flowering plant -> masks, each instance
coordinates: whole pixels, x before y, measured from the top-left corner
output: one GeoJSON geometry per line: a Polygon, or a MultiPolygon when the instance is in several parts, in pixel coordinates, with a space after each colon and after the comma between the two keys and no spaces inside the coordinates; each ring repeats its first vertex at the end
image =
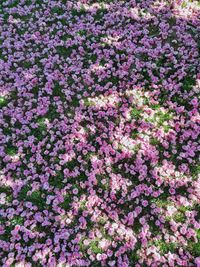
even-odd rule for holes
{"type": "Polygon", "coordinates": [[[74,266],[116,266],[121,267],[164,266],[200,266],[200,115],[199,111],[200,95],[199,43],[200,25],[200,6],[198,1],[138,0],[123,1],[107,0],[56,0],[5,0],[0,2],[0,184],[0,265],[5,267],[14,266],[45,266],[49,267],[74,266]]]}

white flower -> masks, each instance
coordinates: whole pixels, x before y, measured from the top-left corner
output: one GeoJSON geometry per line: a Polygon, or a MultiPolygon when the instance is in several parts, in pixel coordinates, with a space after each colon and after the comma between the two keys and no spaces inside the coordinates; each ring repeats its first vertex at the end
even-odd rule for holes
{"type": "Polygon", "coordinates": [[[168,206],[167,209],[167,214],[168,216],[172,216],[177,210],[174,206],[170,205],[172,206],[168,206]]]}

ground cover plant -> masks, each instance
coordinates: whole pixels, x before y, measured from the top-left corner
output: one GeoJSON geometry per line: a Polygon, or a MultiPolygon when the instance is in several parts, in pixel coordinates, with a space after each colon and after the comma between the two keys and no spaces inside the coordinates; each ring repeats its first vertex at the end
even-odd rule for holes
{"type": "Polygon", "coordinates": [[[134,267],[200,266],[200,116],[199,112],[200,92],[200,1],[134,0],[70,0],[0,0],[0,266],[36,267],[45,266],[50,267],[89,266],[134,267]]]}

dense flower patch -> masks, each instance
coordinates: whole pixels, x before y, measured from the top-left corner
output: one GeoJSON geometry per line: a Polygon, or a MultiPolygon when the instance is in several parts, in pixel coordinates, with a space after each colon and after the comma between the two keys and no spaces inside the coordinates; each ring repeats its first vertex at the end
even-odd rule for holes
{"type": "Polygon", "coordinates": [[[127,1],[57,0],[8,0],[0,2],[0,186],[0,266],[56,266],[117,266],[121,267],[136,266],[163,266],[200,266],[200,116],[199,112],[200,92],[199,44],[200,24],[200,5],[198,1],[134,0],[127,1]]]}

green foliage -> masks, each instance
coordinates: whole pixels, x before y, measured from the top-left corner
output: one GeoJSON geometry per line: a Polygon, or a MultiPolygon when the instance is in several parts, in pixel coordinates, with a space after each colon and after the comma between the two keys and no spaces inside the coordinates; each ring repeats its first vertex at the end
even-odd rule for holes
{"type": "Polygon", "coordinates": [[[70,86],[74,83],[74,79],[71,77],[69,77],[67,81],[68,85],[70,85],[70,86]]]}
{"type": "Polygon", "coordinates": [[[103,17],[107,12],[107,9],[103,7],[99,9],[98,9],[95,15],[94,16],[95,21],[101,21],[103,17]]]}
{"type": "MultiPolygon", "coordinates": [[[[153,116],[150,117],[145,119],[147,121],[154,124],[155,122],[156,124],[156,125],[160,127],[162,126],[165,132],[168,132],[169,131],[171,127],[166,123],[169,121],[173,118],[173,113],[168,111],[162,111],[158,109],[160,108],[158,108],[153,116]]],[[[152,141],[153,143],[153,140],[152,141]]]]}
{"type": "Polygon", "coordinates": [[[105,65],[107,61],[106,61],[103,57],[100,61],[99,65],[102,66],[104,66],[105,65]]]}
{"type": "Polygon", "coordinates": [[[79,17],[86,14],[86,11],[84,7],[82,6],[80,10],[79,8],[79,10],[74,8],[73,10],[72,8],[72,15],[73,17],[78,16],[79,17]]]}
{"type": "Polygon", "coordinates": [[[162,254],[167,254],[169,252],[174,253],[177,248],[177,244],[176,243],[172,243],[171,241],[171,243],[167,243],[164,241],[159,241],[155,242],[155,244],[159,249],[162,254]]]}
{"type": "Polygon", "coordinates": [[[64,200],[63,203],[60,204],[61,208],[63,208],[65,210],[71,209],[70,208],[72,202],[71,201],[71,195],[67,194],[64,196],[64,200]]]}
{"type": "Polygon", "coordinates": [[[74,46],[68,47],[61,46],[57,46],[57,53],[61,56],[65,57],[69,57],[74,49],[76,49],[76,48],[75,44],[74,46]]]}
{"type": "MultiPolygon", "coordinates": [[[[18,225],[23,225],[24,221],[24,218],[20,216],[14,216],[14,218],[10,219],[8,225],[6,225],[5,230],[5,232],[4,233],[0,235],[0,240],[6,241],[7,242],[9,241],[11,236],[11,232],[17,224],[18,225]]],[[[1,223],[5,225],[6,224],[6,220],[7,222],[9,221],[5,218],[1,216],[0,217],[0,225],[1,223]]]]}
{"type": "Polygon", "coordinates": [[[190,166],[190,170],[192,177],[196,178],[198,175],[199,173],[200,175],[200,164],[196,164],[198,165],[192,165],[190,166]]]}
{"type": "Polygon", "coordinates": [[[65,41],[70,40],[74,39],[73,38],[73,36],[67,33],[63,33],[62,37],[61,35],[61,40],[65,41]]]}
{"type": "Polygon", "coordinates": [[[191,77],[191,75],[189,75],[185,77],[184,78],[182,81],[182,85],[183,83],[182,87],[184,91],[189,92],[190,92],[190,91],[196,83],[196,82],[195,78],[191,77]]]}
{"type": "MultiPolygon", "coordinates": [[[[0,236],[0,240],[2,240],[8,242],[10,239],[10,232],[12,231],[13,227],[12,226],[8,226],[5,228],[5,232],[1,235],[0,236]]],[[[1,216],[0,218],[0,223],[2,221],[4,223],[6,222],[1,220],[1,216]]]]}
{"type": "Polygon", "coordinates": [[[0,108],[1,108],[7,105],[8,101],[5,97],[1,96],[0,97],[0,108]]]}
{"type": "Polygon", "coordinates": [[[163,126],[164,130],[165,133],[169,132],[170,128],[170,126],[169,125],[165,125],[163,126]]]}
{"type": "Polygon", "coordinates": [[[133,251],[127,253],[129,257],[131,267],[132,266],[134,266],[138,261],[140,259],[137,253],[137,250],[133,250],[133,251]]]}
{"type": "Polygon", "coordinates": [[[83,29],[81,30],[80,30],[76,33],[81,36],[86,36],[87,35],[87,31],[83,29]]]}
{"type": "Polygon", "coordinates": [[[9,8],[17,7],[19,5],[20,1],[21,0],[14,0],[9,3],[9,8]]]}
{"type": "Polygon", "coordinates": [[[177,212],[174,216],[174,220],[177,222],[184,223],[186,219],[185,214],[181,212],[177,212]]]}
{"type": "Polygon", "coordinates": [[[167,90],[165,90],[163,89],[160,93],[158,97],[160,98],[158,98],[159,100],[159,104],[162,105],[166,104],[166,102],[168,99],[168,94],[167,90]]]}
{"type": "Polygon", "coordinates": [[[14,218],[10,220],[10,222],[13,227],[13,228],[17,225],[23,225],[24,221],[24,218],[20,216],[15,216],[14,218]]]}
{"type": "Polygon", "coordinates": [[[99,262],[95,260],[92,264],[92,266],[97,267],[101,267],[102,266],[101,262],[99,262]]]}
{"type": "Polygon", "coordinates": [[[18,196],[19,200],[23,200],[26,199],[27,195],[27,193],[30,189],[30,187],[26,185],[27,186],[22,187],[22,189],[20,191],[18,196]]]}
{"type": "Polygon", "coordinates": [[[148,28],[150,38],[151,37],[158,36],[160,32],[160,31],[159,27],[154,25],[150,25],[148,28]]]}
{"type": "Polygon", "coordinates": [[[163,67],[167,60],[167,57],[164,55],[163,55],[159,58],[158,59],[156,63],[157,67],[163,67]]]}
{"type": "Polygon", "coordinates": [[[86,181],[88,177],[87,176],[85,173],[81,173],[76,179],[79,181],[86,181]]]}
{"type": "Polygon", "coordinates": [[[131,115],[131,117],[137,120],[138,119],[140,119],[142,111],[137,109],[138,108],[132,108],[131,115]]]}
{"type": "Polygon", "coordinates": [[[49,179],[49,183],[50,185],[55,187],[56,188],[63,188],[64,186],[63,179],[64,181],[64,176],[62,172],[61,171],[56,173],[58,174],[55,176],[51,176],[49,179]]]}
{"type": "Polygon", "coordinates": [[[168,112],[163,112],[159,111],[155,114],[156,115],[154,116],[159,118],[159,125],[161,125],[165,122],[170,121],[168,120],[172,119],[173,116],[172,113],[168,112]]]}
{"type": "Polygon", "coordinates": [[[36,86],[32,88],[32,93],[35,95],[37,95],[39,91],[39,88],[36,86]]]}
{"type": "Polygon", "coordinates": [[[199,241],[197,243],[191,242],[190,241],[187,248],[194,257],[198,257],[200,252],[200,238],[199,241]]]}
{"type": "Polygon", "coordinates": [[[12,189],[10,187],[3,185],[1,185],[0,188],[0,193],[12,194],[10,193],[12,193],[12,189]]]}
{"type": "Polygon", "coordinates": [[[25,185],[21,190],[18,195],[18,199],[21,201],[31,202],[32,204],[37,206],[40,209],[44,209],[46,205],[45,201],[42,197],[43,192],[41,190],[33,191],[30,196],[27,194],[31,189],[29,185],[25,185]]]}
{"type": "Polygon", "coordinates": [[[26,0],[25,5],[31,6],[30,5],[32,4],[32,0],[26,0]]]}
{"type": "Polygon", "coordinates": [[[155,221],[149,221],[150,230],[154,235],[158,235],[160,233],[160,229],[159,228],[155,223],[155,221]]]}
{"type": "Polygon", "coordinates": [[[176,24],[177,19],[176,16],[172,16],[168,19],[168,22],[170,25],[171,26],[177,25],[176,24]]]}
{"type": "Polygon", "coordinates": [[[97,59],[97,55],[89,51],[88,51],[85,56],[83,62],[85,67],[89,67],[91,63],[95,63],[97,59]]]}
{"type": "Polygon", "coordinates": [[[86,208],[86,202],[88,201],[81,201],[80,205],[79,210],[84,211],[86,208]]]}
{"type": "Polygon", "coordinates": [[[45,121],[46,118],[42,117],[40,118],[39,118],[37,122],[38,122],[39,128],[42,132],[43,131],[46,130],[46,126],[45,121]]]}
{"type": "Polygon", "coordinates": [[[8,156],[12,156],[16,155],[16,154],[18,150],[17,151],[17,147],[14,146],[10,143],[6,146],[5,150],[6,154],[10,155],[8,156]]]}
{"type": "Polygon", "coordinates": [[[58,7],[53,7],[51,10],[52,14],[61,15],[65,14],[64,13],[64,10],[62,8],[58,7]]]}
{"type": "Polygon", "coordinates": [[[99,240],[97,239],[93,240],[90,242],[89,248],[93,251],[92,252],[95,254],[101,253],[104,251],[98,246],[99,244],[99,240]]]}
{"type": "MultiPolygon", "coordinates": [[[[55,105],[51,104],[49,107],[48,113],[47,114],[47,118],[51,121],[57,118],[59,118],[59,114],[60,115],[58,111],[57,113],[57,107],[55,105]]],[[[45,128],[44,129],[45,131],[45,128]]]]}
{"type": "Polygon", "coordinates": [[[153,110],[157,110],[161,108],[161,105],[159,104],[153,104],[149,107],[153,109],[153,110]]]}
{"type": "Polygon", "coordinates": [[[75,170],[74,169],[77,165],[77,160],[76,159],[72,159],[72,160],[66,163],[66,168],[67,168],[71,171],[75,170]]]}
{"type": "Polygon", "coordinates": [[[150,140],[150,144],[154,146],[156,146],[160,144],[159,140],[156,138],[151,138],[150,140]]]}
{"type": "Polygon", "coordinates": [[[131,136],[132,139],[136,139],[138,137],[139,133],[135,128],[133,131],[132,129],[131,136]]]}
{"type": "Polygon", "coordinates": [[[23,66],[25,69],[29,69],[32,65],[32,63],[28,61],[24,61],[23,64],[23,66]]]}
{"type": "Polygon", "coordinates": [[[199,228],[196,232],[197,237],[200,242],[200,230],[199,228]]]}
{"type": "Polygon", "coordinates": [[[10,127],[6,128],[3,128],[3,133],[6,135],[11,135],[12,133],[12,131],[10,127]]]}
{"type": "Polygon", "coordinates": [[[46,136],[46,125],[44,126],[45,125],[41,125],[41,127],[36,128],[32,128],[31,133],[31,135],[35,136],[38,141],[39,141],[43,140],[44,136],[45,134],[46,136]]]}
{"type": "Polygon", "coordinates": [[[182,8],[186,8],[187,6],[187,1],[183,1],[182,5],[181,6],[182,8]]]}
{"type": "Polygon", "coordinates": [[[78,107],[79,105],[79,100],[75,95],[72,99],[71,103],[70,104],[74,107],[78,107]]]}

